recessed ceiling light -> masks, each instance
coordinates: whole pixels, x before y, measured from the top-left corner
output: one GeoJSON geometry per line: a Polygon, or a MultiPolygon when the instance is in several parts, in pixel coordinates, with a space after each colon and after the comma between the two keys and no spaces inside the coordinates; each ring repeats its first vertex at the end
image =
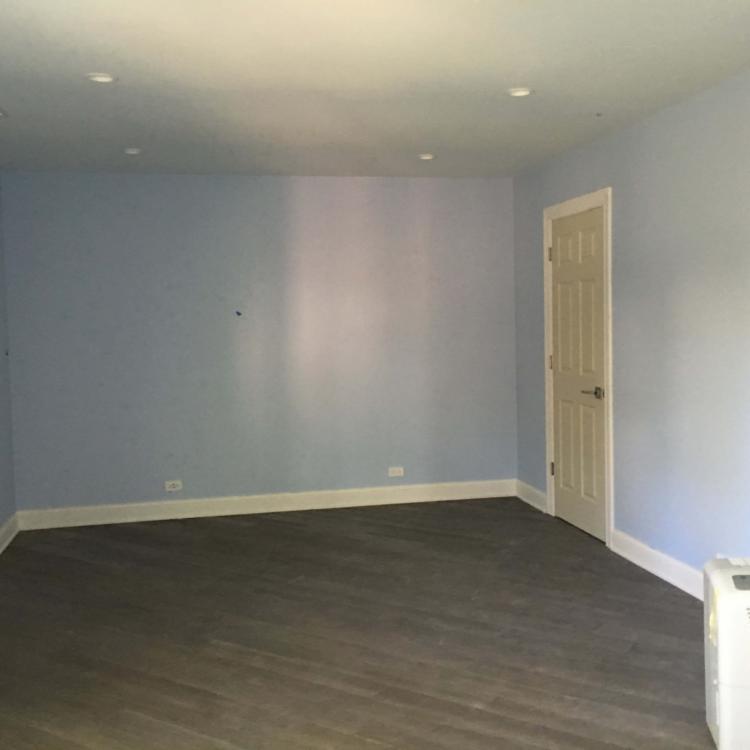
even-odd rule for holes
{"type": "Polygon", "coordinates": [[[127,155],[133,156],[138,155],[142,153],[142,149],[138,147],[128,147],[124,149],[124,153],[127,155]]]}
{"type": "Polygon", "coordinates": [[[115,76],[109,73],[103,72],[94,72],[86,74],[86,78],[91,82],[103,84],[107,84],[115,82],[116,78],[115,76]]]}
{"type": "Polygon", "coordinates": [[[526,97],[532,94],[532,90],[527,87],[513,87],[508,89],[508,94],[513,97],[526,97]]]}
{"type": "Polygon", "coordinates": [[[430,161],[435,159],[435,155],[431,153],[422,153],[418,155],[418,158],[423,161],[430,161]]]}

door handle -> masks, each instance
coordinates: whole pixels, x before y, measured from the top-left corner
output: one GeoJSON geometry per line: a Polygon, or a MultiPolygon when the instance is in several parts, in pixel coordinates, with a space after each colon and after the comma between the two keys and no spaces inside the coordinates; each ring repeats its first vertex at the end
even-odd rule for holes
{"type": "Polygon", "coordinates": [[[587,395],[593,395],[595,398],[600,400],[604,398],[604,389],[598,386],[591,390],[582,390],[581,393],[587,395]]]}

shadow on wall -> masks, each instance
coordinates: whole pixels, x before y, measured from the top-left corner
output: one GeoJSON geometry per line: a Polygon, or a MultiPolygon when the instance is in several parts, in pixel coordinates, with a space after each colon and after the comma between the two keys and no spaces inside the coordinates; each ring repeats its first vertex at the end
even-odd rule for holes
{"type": "MultiPolygon", "coordinates": [[[[639,178],[620,192],[621,202],[629,206],[630,216],[623,217],[616,232],[625,238],[615,256],[615,430],[618,527],[658,549],[700,568],[713,554],[744,554],[749,538],[743,530],[747,507],[744,489],[750,482],[750,467],[745,457],[750,438],[750,410],[741,390],[750,362],[745,343],[750,304],[745,280],[750,278],[750,257],[738,251],[743,222],[720,201],[695,200],[695,180],[686,180],[675,187],[669,169],[652,176],[647,192],[639,178]]],[[[680,154],[671,156],[684,170],[690,166],[689,159],[680,154]]],[[[703,183],[711,183],[703,171],[703,183]]]]}
{"type": "MultiPolygon", "coordinates": [[[[247,405],[243,420],[261,420],[263,437],[254,447],[269,475],[261,484],[273,486],[272,477],[292,477],[294,488],[344,488],[363,484],[363,469],[372,481],[385,480],[386,467],[408,463],[406,481],[415,481],[409,469],[418,467],[417,482],[444,475],[445,450],[462,421],[452,412],[462,400],[454,389],[471,382],[462,365],[472,359],[467,349],[476,345],[472,332],[455,321],[457,309],[471,307],[467,299],[452,299],[443,275],[461,268],[445,268],[446,257],[435,257],[442,241],[435,219],[435,206],[440,204],[439,188],[432,184],[393,180],[386,191],[376,182],[361,180],[354,191],[349,184],[328,180],[325,190],[311,191],[304,181],[293,181],[284,198],[284,225],[287,229],[282,250],[272,261],[284,281],[266,286],[268,297],[257,304],[257,280],[248,301],[256,325],[238,325],[236,375],[238,391],[256,395],[247,405]],[[336,244],[331,242],[329,223],[336,221],[336,244]],[[382,218],[401,215],[400,220],[390,223],[382,218]],[[266,320],[269,307],[275,310],[271,321],[266,320]]],[[[451,274],[461,287],[470,281],[451,274]]]]}
{"type": "Polygon", "coordinates": [[[278,400],[290,409],[284,432],[291,440],[284,450],[296,465],[287,467],[290,475],[298,473],[322,487],[356,487],[363,463],[372,477],[385,476],[385,467],[403,464],[407,455],[426,477],[438,475],[436,441],[450,439],[450,425],[441,425],[441,394],[436,391],[439,369],[429,366],[440,359],[437,311],[439,280],[433,269],[431,215],[434,197],[428,184],[418,190],[412,185],[397,186],[388,193],[369,189],[367,181],[355,192],[344,186],[312,194],[299,184],[291,188],[285,261],[286,331],[279,372],[284,380],[284,393],[278,400]],[[321,224],[330,221],[335,216],[339,246],[333,248],[321,224]],[[389,225],[382,216],[393,216],[404,204],[409,206],[407,222],[389,225]]]}

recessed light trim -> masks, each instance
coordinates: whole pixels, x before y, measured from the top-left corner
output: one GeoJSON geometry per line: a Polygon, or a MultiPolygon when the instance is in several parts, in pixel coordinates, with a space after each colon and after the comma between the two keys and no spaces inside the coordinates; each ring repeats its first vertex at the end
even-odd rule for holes
{"type": "Polygon", "coordinates": [[[86,74],[86,78],[91,82],[101,84],[109,84],[113,83],[118,79],[112,74],[104,72],[91,72],[86,74]]]}
{"type": "Polygon", "coordinates": [[[126,155],[133,156],[139,155],[142,153],[142,149],[139,147],[127,147],[123,150],[126,155]]]}
{"type": "Polygon", "coordinates": [[[518,98],[530,96],[533,92],[531,88],[525,87],[512,87],[507,90],[508,94],[512,97],[518,98]]]}
{"type": "Polygon", "coordinates": [[[432,153],[426,152],[424,153],[420,153],[418,156],[419,159],[423,161],[431,161],[435,159],[435,155],[432,153]]]}

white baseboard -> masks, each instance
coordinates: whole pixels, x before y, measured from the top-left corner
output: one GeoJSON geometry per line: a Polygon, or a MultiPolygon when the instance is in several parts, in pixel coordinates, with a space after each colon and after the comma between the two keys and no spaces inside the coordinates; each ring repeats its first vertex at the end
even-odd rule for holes
{"type": "Polygon", "coordinates": [[[516,479],[476,481],[413,485],[399,485],[365,488],[196,499],[154,501],[104,505],[27,510],[17,511],[18,527],[25,530],[188,518],[351,507],[441,501],[513,497],[516,493],[516,479]]]}
{"type": "Polygon", "coordinates": [[[698,599],[703,600],[703,580],[701,571],[686,564],[664,553],[652,548],[623,532],[616,529],[613,530],[610,548],[616,553],[698,599]]]}
{"type": "Polygon", "coordinates": [[[10,544],[18,533],[19,529],[17,518],[17,514],[14,514],[1,525],[0,526],[0,553],[2,553],[10,544]]]}
{"type": "Polygon", "coordinates": [[[543,512],[548,513],[547,498],[546,493],[520,480],[516,480],[516,495],[522,500],[533,507],[543,512]]]}
{"type": "MultiPolygon", "coordinates": [[[[411,485],[400,485],[366,488],[177,500],[164,500],[106,505],[20,510],[0,527],[0,553],[6,548],[20,530],[29,530],[145,521],[322,509],[458,500],[518,497],[541,512],[547,512],[547,501],[545,493],[517,479],[411,485]]],[[[700,571],[650,547],[621,531],[613,530],[610,548],[616,553],[697,598],[703,599],[702,576],[700,571]]]]}
{"type": "MultiPolygon", "coordinates": [[[[621,531],[613,529],[610,549],[624,558],[691,595],[701,600],[703,599],[703,580],[701,571],[690,566],[664,553],[654,549],[621,531]]],[[[545,493],[520,480],[516,480],[516,495],[531,506],[547,513],[547,498],[545,493]]]]}

